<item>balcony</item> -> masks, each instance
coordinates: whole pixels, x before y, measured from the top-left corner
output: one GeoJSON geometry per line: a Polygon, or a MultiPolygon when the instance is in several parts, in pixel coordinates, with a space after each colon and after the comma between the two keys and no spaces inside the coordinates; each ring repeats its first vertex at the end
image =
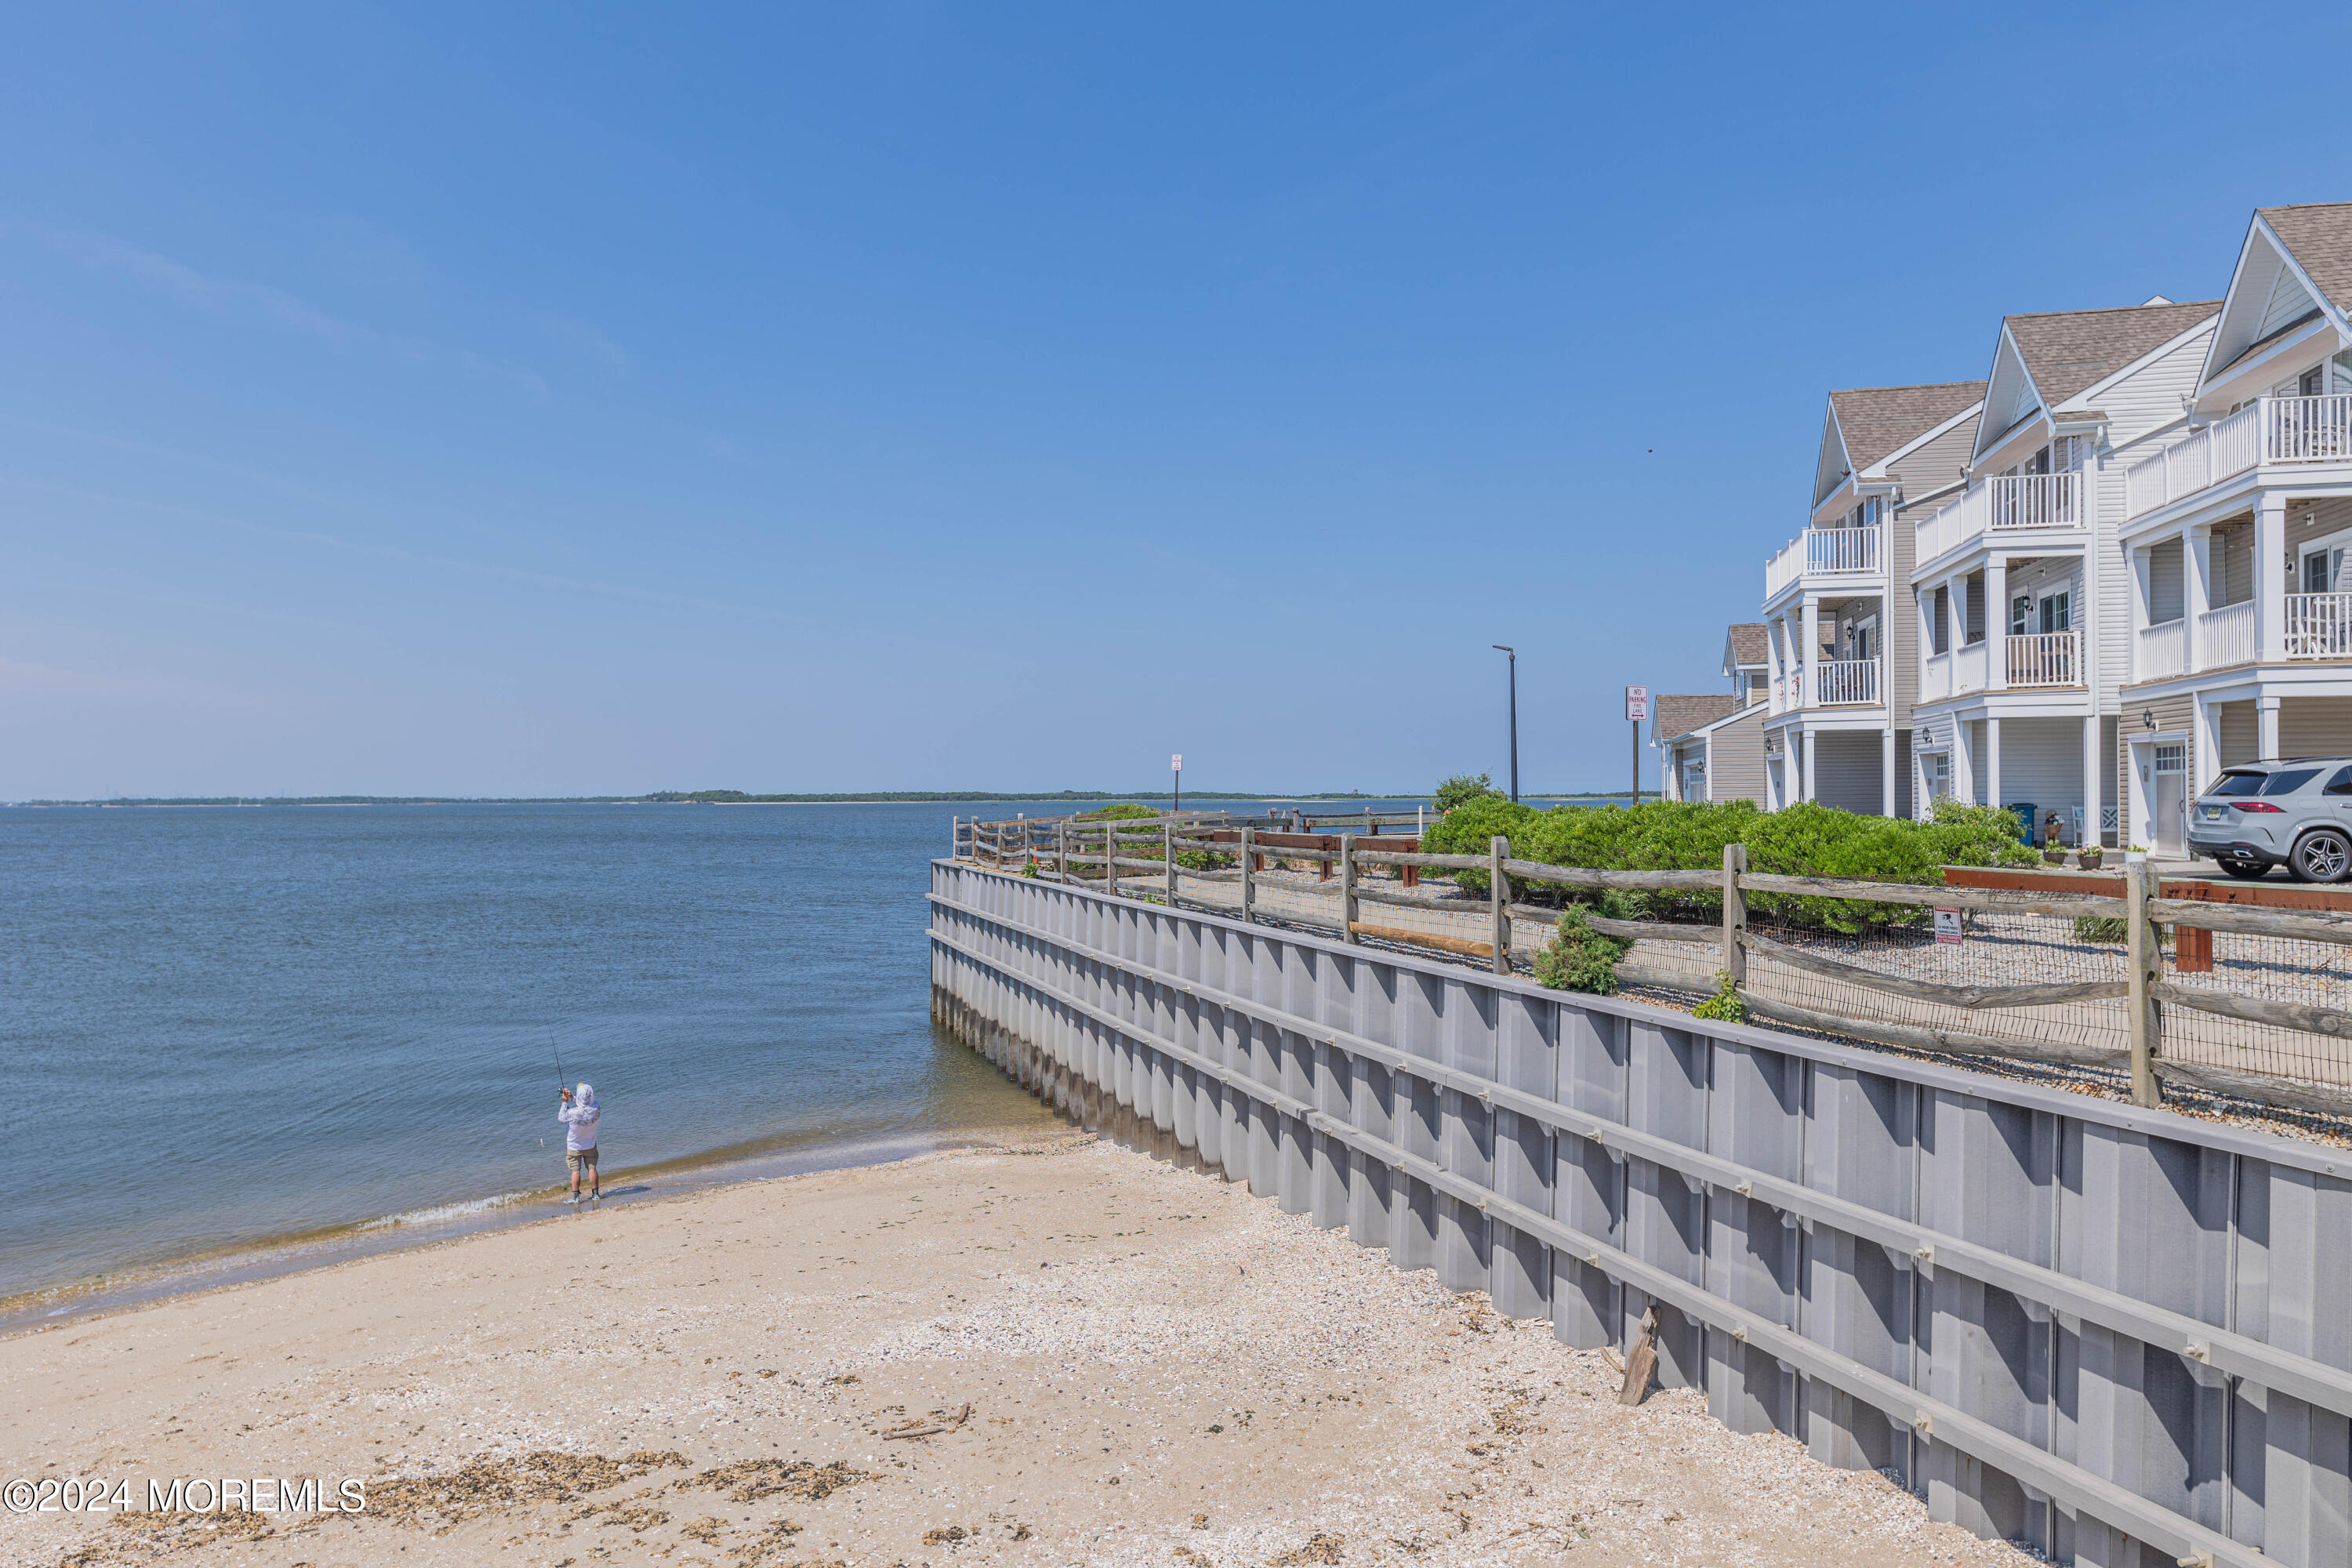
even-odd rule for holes
{"type": "MultiPolygon", "coordinates": [[[[2249,600],[2201,614],[2198,619],[2199,665],[2210,668],[2252,662],[2256,655],[2254,605],[2249,600]]],[[[2316,595],[2312,597],[2331,597],[2335,595],[2316,595]]]]}
{"type": "Polygon", "coordinates": [[[1808,529],[1788,543],[1767,563],[1766,597],[1769,601],[1804,577],[1838,575],[1846,577],[1880,572],[1883,559],[1879,527],[1808,529]]]}
{"type": "Polygon", "coordinates": [[[2126,518],[2134,518],[2263,465],[2352,462],[2352,393],[2305,397],[2263,397],[2126,469],[2126,518]]]}
{"type": "Polygon", "coordinates": [[[1953,695],[1953,655],[1948,652],[1930,654],[1923,665],[1919,701],[1924,704],[1953,695]]]}
{"type": "MultiPolygon", "coordinates": [[[[2352,594],[2307,594],[2285,595],[2284,634],[2284,651],[2289,659],[2352,658],[2352,594]]],[[[2252,658],[2251,620],[2246,658],[2252,658]]],[[[2303,399],[2294,401],[2313,402],[2320,399],[2303,399]]]]}
{"type": "Polygon", "coordinates": [[[1879,659],[1824,660],[1814,667],[1817,703],[1822,706],[1843,705],[1874,705],[1880,701],[1879,659]]]}
{"type": "Polygon", "coordinates": [[[2081,527],[2076,475],[2066,473],[1992,477],[1973,484],[1960,496],[1917,523],[1916,562],[1925,564],[1986,535],[2035,530],[2074,530],[2081,527]]]}
{"type": "Polygon", "coordinates": [[[2063,687],[2082,684],[2076,632],[2062,632],[2010,636],[2004,638],[2003,653],[2007,684],[2011,688],[2063,687]]]}
{"type": "Polygon", "coordinates": [[[2186,621],[2179,618],[2143,627],[2138,633],[2134,665],[2134,679],[2145,681],[2179,675],[2186,670],[2186,621]]]}

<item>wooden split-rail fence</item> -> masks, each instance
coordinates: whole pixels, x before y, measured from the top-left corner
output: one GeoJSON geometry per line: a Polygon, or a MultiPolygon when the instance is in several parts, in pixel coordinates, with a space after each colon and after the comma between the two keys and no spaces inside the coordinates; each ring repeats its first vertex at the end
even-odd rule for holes
{"type": "MultiPolygon", "coordinates": [[[[1281,879],[1281,890],[1336,899],[1336,920],[1280,911],[1276,922],[1332,931],[1349,944],[1370,941],[1435,951],[1509,974],[1534,955],[1512,945],[1513,920],[1558,921],[1560,908],[1514,900],[1513,882],[1588,892],[1720,894],[1720,924],[1586,916],[1591,928],[1613,938],[1710,942],[1719,957],[1718,979],[1755,1019],[1914,1051],[2092,1068],[2126,1076],[2135,1103],[2159,1105],[2166,1084],[2305,1112],[2352,1116],[2352,1089],[2217,1062],[2170,1058],[2161,1049],[2167,1007],[2337,1041],[2352,1041],[2352,1011],[2168,980],[2163,945],[2166,930],[2204,936],[2179,970],[2210,969],[2211,931],[2352,949],[2352,912],[2246,907],[2185,895],[2203,889],[2160,882],[2146,862],[2126,863],[2120,876],[2083,877],[2085,891],[2051,891],[1794,876],[1748,871],[1743,845],[1727,846],[1720,869],[1621,870],[1557,866],[1513,858],[1507,838],[1493,837],[1486,854],[1423,854],[1417,835],[1379,830],[1420,826],[1413,818],[1376,817],[1363,832],[1298,833],[1297,816],[1243,818],[1205,812],[1150,819],[1046,818],[955,823],[954,857],[1002,870],[1091,885],[1176,905],[1186,882],[1238,884],[1238,919],[1255,923],[1270,861],[1312,864],[1316,880],[1281,879]],[[1749,897],[1759,894],[1858,901],[1970,914],[2121,921],[2125,963],[2122,978],[2002,984],[1950,984],[1852,962],[1748,928],[1749,897]],[[1868,1017],[1793,1005],[1749,985],[1750,960],[1762,960],[1861,991],[1975,1015],[2121,1000],[2127,1045],[2118,1047],[1868,1017]],[[1366,905],[1483,915],[1483,942],[1364,920],[1366,905]],[[1422,871],[1485,873],[1485,906],[1421,889],[1422,871]],[[1362,873],[1376,868],[1397,874],[1372,887],[1362,873]]],[[[1689,992],[1691,973],[1654,968],[1631,956],[1615,971],[1622,984],[1689,992]]]]}

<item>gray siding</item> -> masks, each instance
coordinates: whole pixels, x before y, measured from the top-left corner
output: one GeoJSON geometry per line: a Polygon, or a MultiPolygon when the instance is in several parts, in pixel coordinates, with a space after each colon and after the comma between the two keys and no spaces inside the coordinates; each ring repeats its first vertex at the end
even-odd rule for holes
{"type": "Polygon", "coordinates": [[[1864,815],[1880,815],[1883,808],[1881,734],[1876,731],[1829,731],[1816,733],[1812,740],[1820,750],[1814,764],[1815,797],[1820,804],[1864,815]]]}
{"type": "Polygon", "coordinates": [[[1714,763],[1709,781],[1711,800],[1719,802],[1746,798],[1761,805],[1767,798],[1762,737],[1763,710],[1727,721],[1713,733],[1714,763]]]}
{"type": "Polygon", "coordinates": [[[2210,555],[2217,596],[2212,607],[2219,608],[2250,601],[2253,596],[2253,529],[2250,519],[2218,527],[2213,531],[2210,555]]]}
{"type": "Polygon", "coordinates": [[[2352,698],[2287,698],[2282,700],[2279,723],[2280,749],[2282,756],[2315,756],[2352,757],[2352,698]]]}
{"type": "Polygon", "coordinates": [[[2183,551],[2180,541],[2175,538],[2155,546],[2150,550],[2150,624],[2160,624],[2179,618],[2184,611],[2183,551]]]}
{"type": "MultiPolygon", "coordinates": [[[[2218,704],[2219,765],[2222,767],[2260,760],[2258,714],[2253,700],[2218,704]]],[[[2192,778],[2196,777],[2192,758],[2192,778]]]]}

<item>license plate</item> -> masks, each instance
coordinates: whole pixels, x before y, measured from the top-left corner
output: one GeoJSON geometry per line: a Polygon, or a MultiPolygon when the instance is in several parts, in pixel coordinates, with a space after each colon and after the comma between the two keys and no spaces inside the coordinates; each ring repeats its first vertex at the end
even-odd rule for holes
{"type": "Polygon", "coordinates": [[[2221,821],[2225,818],[2227,808],[2223,806],[2208,805],[2199,806],[2199,816],[2200,820],[2210,822],[2221,821]]]}

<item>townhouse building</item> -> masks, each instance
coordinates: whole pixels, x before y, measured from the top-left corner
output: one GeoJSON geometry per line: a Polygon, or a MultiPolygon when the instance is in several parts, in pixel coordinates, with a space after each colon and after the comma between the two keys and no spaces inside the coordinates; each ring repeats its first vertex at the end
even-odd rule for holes
{"type": "Polygon", "coordinates": [[[1912,712],[1917,684],[1916,618],[1909,610],[1916,517],[1956,491],[1977,432],[1985,384],[1956,383],[1832,391],[1826,409],[1807,527],[1766,566],[1767,711],[1762,720],[1765,803],[1769,809],[1809,800],[1866,814],[1907,815],[1913,810],[1912,712]]]}
{"type": "Polygon", "coordinates": [[[2116,773],[2126,837],[2170,854],[2184,849],[2189,802],[2226,765],[2259,758],[2352,754],[2352,590],[2343,572],[2352,538],[2352,203],[2261,208],[2253,215],[2220,310],[2180,404],[2165,422],[2116,447],[2126,645],[2117,663],[2122,739],[2116,773]]]}
{"type": "Polygon", "coordinates": [[[2033,842],[2112,842],[2120,693],[2130,624],[2126,563],[2116,537],[2126,507],[2124,452],[2156,430],[2175,425],[2208,349],[2221,300],[2183,304],[2159,298],[2128,308],[2013,315],[2001,321],[1960,489],[1915,519],[1906,614],[1918,632],[1911,795],[1923,817],[1937,797],[2015,807],[2033,842]]]}
{"type": "Polygon", "coordinates": [[[1728,692],[1702,694],[1663,694],[1657,699],[1652,742],[1661,752],[1660,773],[1664,799],[1693,802],[1765,801],[1762,720],[1768,707],[1769,677],[1766,628],[1760,622],[1728,626],[1722,658],[1728,692]]]}

